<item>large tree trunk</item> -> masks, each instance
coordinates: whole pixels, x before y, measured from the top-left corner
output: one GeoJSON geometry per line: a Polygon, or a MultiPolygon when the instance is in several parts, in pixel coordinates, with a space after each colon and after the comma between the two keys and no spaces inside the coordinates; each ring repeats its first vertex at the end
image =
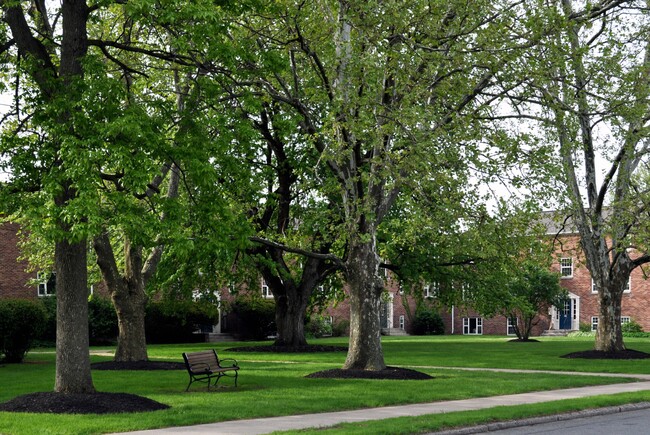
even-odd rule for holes
{"type": "Polygon", "coordinates": [[[70,243],[66,240],[55,243],[55,263],[57,290],[57,321],[55,391],[62,393],[90,393],[95,391],[91,376],[89,350],[88,306],[87,263],[87,244],[85,239],[76,243],[70,243]]]}
{"type": "Polygon", "coordinates": [[[599,311],[599,318],[595,344],[595,349],[599,351],[610,352],[622,351],[626,349],[624,343],[622,334],[621,321],[622,288],[613,290],[605,286],[599,289],[599,300],[600,304],[599,311]]]}
{"type": "Polygon", "coordinates": [[[370,242],[360,243],[352,246],[346,265],[346,276],[350,294],[350,338],[348,354],[343,369],[382,370],[386,368],[381,343],[380,314],[380,303],[383,290],[383,282],[378,276],[379,259],[374,250],[374,239],[370,242]]]}
{"type": "Polygon", "coordinates": [[[305,322],[306,303],[303,296],[297,293],[294,297],[289,297],[284,295],[276,298],[275,318],[278,336],[274,343],[276,346],[289,347],[301,347],[307,345],[304,326],[305,322]]]}
{"type": "Polygon", "coordinates": [[[120,362],[147,361],[148,357],[146,342],[145,327],[145,318],[146,306],[148,298],[145,293],[136,285],[131,285],[124,283],[111,291],[111,298],[117,314],[119,335],[114,360],[120,362]]]}

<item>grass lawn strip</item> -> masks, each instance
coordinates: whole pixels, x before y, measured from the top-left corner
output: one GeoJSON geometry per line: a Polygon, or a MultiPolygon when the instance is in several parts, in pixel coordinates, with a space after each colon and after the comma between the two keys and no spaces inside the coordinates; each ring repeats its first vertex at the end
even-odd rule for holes
{"type": "Polygon", "coordinates": [[[550,402],[512,406],[501,406],[483,410],[454,412],[442,414],[433,414],[411,417],[401,417],[355,423],[342,423],[328,427],[289,431],[276,431],[276,435],[289,435],[293,434],[310,435],[364,435],[370,433],[377,435],[397,435],[420,434],[443,431],[452,433],[456,430],[466,433],[485,433],[507,427],[519,427],[549,421],[567,420],[595,414],[612,414],[629,410],[650,408],[650,392],[637,392],[612,395],[596,396],[580,399],[562,400],[550,402]]]}
{"type": "MultiPolygon", "coordinates": [[[[16,435],[38,433],[65,434],[103,433],[196,424],[238,419],[279,416],[463,399],[633,381],[618,376],[609,370],[592,370],[606,367],[598,361],[583,362],[580,368],[597,372],[610,372],[612,377],[593,376],[547,373],[518,373],[485,371],[490,366],[507,369],[520,369],[522,361],[519,353],[529,354],[531,348],[512,345],[505,340],[479,340],[462,337],[418,337],[414,339],[409,337],[402,341],[393,338],[383,341],[387,365],[432,367],[418,369],[435,377],[429,381],[408,381],[305,379],[306,375],[322,369],[341,368],[346,353],[288,354],[237,353],[236,357],[242,366],[239,389],[229,386],[208,393],[203,387],[192,388],[191,393],[183,393],[188,377],[185,371],[142,372],[128,371],[109,372],[93,371],[95,387],[101,392],[121,392],[141,395],[171,406],[169,410],[146,413],[94,416],[0,413],[0,432],[16,435]],[[459,361],[464,361],[479,371],[451,369],[459,361]],[[445,348],[456,355],[448,355],[441,351],[445,348]]],[[[26,364],[0,366],[0,376],[3,386],[0,390],[0,402],[17,396],[38,391],[52,391],[54,380],[54,354],[34,353],[29,355],[26,364]]],[[[559,358],[562,354],[588,347],[592,342],[563,340],[536,343],[535,357],[526,369],[553,367],[554,371],[574,371],[576,361],[559,358]]],[[[199,344],[150,346],[149,353],[152,358],[166,360],[180,360],[180,353],[216,347],[213,343],[199,344]]],[[[625,374],[636,373],[650,375],[647,363],[632,361],[609,362],[616,371],[625,374]]],[[[230,357],[226,349],[238,343],[216,344],[222,357],[230,357]]],[[[629,347],[644,351],[650,350],[648,343],[635,343],[629,347]]],[[[344,339],[326,339],[318,342],[329,344],[347,344],[344,339]]],[[[107,357],[92,356],[93,361],[107,361],[107,357]]]]}

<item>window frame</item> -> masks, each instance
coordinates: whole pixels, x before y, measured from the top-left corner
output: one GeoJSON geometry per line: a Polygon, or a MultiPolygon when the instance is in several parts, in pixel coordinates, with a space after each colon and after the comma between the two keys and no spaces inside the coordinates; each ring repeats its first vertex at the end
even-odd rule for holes
{"type": "Polygon", "coordinates": [[[560,273],[561,279],[569,279],[573,278],[573,257],[563,257],[561,258],[560,259],[560,273]],[[568,268],[568,274],[565,274],[565,272],[568,268]]]}
{"type": "Polygon", "coordinates": [[[262,297],[265,299],[269,299],[273,298],[273,294],[268,285],[264,279],[262,279],[261,282],[261,289],[262,297]]]}
{"type": "MultiPolygon", "coordinates": [[[[628,279],[627,285],[625,289],[623,291],[624,295],[626,293],[631,293],[631,284],[632,276],[630,275],[628,279]]],[[[595,281],[591,277],[591,293],[594,294],[598,294],[598,290],[597,290],[595,285],[595,281]]]]}
{"type": "Polygon", "coordinates": [[[592,316],[591,319],[591,331],[597,331],[599,322],[599,317],[597,316],[592,316]]]}
{"type": "Polygon", "coordinates": [[[483,321],[482,317],[463,317],[463,335],[483,335],[483,321]],[[475,321],[475,332],[471,332],[471,321],[475,321]]]}
{"type": "Polygon", "coordinates": [[[37,297],[50,297],[56,295],[56,272],[37,272],[37,278],[38,282],[37,287],[37,297]],[[51,284],[53,284],[54,289],[50,291],[51,284]]]}

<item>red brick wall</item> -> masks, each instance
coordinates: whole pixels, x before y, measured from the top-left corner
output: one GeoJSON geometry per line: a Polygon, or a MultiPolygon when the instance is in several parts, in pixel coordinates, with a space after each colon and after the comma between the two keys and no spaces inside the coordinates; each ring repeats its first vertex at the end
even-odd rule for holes
{"type": "MultiPolygon", "coordinates": [[[[579,323],[591,325],[591,318],[599,316],[599,305],[598,294],[592,292],[591,275],[585,264],[584,257],[579,248],[579,239],[577,235],[560,236],[559,241],[555,243],[557,259],[553,267],[554,271],[559,271],[559,258],[564,257],[572,257],[574,266],[572,278],[562,278],[561,284],[570,292],[580,297],[579,323]]],[[[645,331],[650,331],[650,281],[644,278],[644,272],[639,267],[631,273],[630,293],[624,293],[622,303],[622,316],[627,316],[641,325],[645,331]]]]}
{"type": "Polygon", "coordinates": [[[0,224],[0,298],[17,298],[38,299],[36,285],[28,285],[29,280],[34,279],[36,274],[27,272],[28,263],[25,261],[19,261],[18,258],[20,256],[17,233],[19,226],[13,223],[0,224]]]}

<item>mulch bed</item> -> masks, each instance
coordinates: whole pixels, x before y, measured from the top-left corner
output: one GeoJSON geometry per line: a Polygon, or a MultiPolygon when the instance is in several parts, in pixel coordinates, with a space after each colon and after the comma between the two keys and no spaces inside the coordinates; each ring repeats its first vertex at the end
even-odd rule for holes
{"type": "Polygon", "coordinates": [[[373,379],[396,380],[424,380],[435,379],[427,374],[410,369],[395,367],[388,367],[383,370],[375,371],[356,369],[331,369],[310,374],[305,377],[310,378],[329,378],[352,379],[373,379]]]}
{"type": "Polygon", "coordinates": [[[562,358],[571,358],[594,359],[623,359],[627,360],[636,359],[645,359],[650,358],[650,354],[644,352],[627,349],[627,350],[616,352],[609,352],[592,350],[570,353],[562,356],[562,358]]]}
{"type": "Polygon", "coordinates": [[[16,397],[8,402],[0,403],[0,411],[11,412],[80,414],[105,414],[139,412],[145,412],[168,409],[169,406],[138,395],[122,393],[106,393],[72,394],[49,392],[39,392],[16,397]]]}

